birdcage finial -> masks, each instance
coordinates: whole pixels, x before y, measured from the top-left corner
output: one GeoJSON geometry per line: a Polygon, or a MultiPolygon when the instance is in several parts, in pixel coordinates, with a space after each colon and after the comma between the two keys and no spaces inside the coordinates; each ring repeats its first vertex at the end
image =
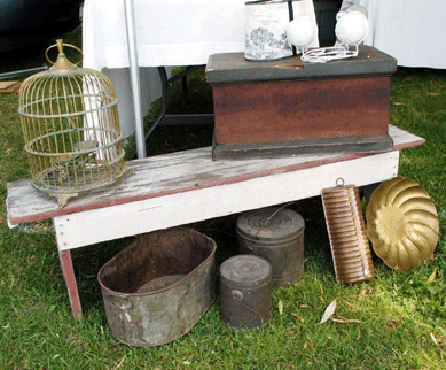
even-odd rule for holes
{"type": "Polygon", "coordinates": [[[63,52],[63,46],[71,47],[77,50],[82,56],[82,51],[75,46],[67,44],[63,44],[63,39],[56,39],[56,45],[51,45],[53,46],[48,47],[45,54],[47,61],[54,65],[50,69],[50,71],[62,72],[65,71],[72,71],[77,69],[77,63],[71,63],[63,52]],[[57,47],[58,51],[56,62],[51,61],[48,56],[48,52],[52,47],[57,47]]]}
{"type": "Polygon", "coordinates": [[[63,54],[63,41],[62,39],[58,39],[57,38],[56,43],[58,50],[58,52],[59,54],[63,54]]]}

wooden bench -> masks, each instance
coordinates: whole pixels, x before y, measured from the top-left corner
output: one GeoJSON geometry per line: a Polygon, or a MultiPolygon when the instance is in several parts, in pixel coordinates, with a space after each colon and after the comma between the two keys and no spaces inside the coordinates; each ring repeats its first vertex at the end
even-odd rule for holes
{"type": "Polygon", "coordinates": [[[53,218],[57,246],[74,316],[81,317],[81,306],[70,254],[71,249],[170,227],[274,205],[320,195],[321,189],[335,186],[337,178],[342,177],[346,183],[361,186],[378,183],[398,175],[399,153],[401,149],[422,145],[424,139],[390,125],[390,135],[394,142],[393,151],[379,154],[342,154],[299,156],[273,160],[211,161],[211,147],[201,148],[126,162],[128,172],[124,178],[111,186],[89,192],[71,199],[63,209],[59,209],[55,199],[32,187],[30,179],[19,180],[8,184],[7,210],[10,227],[23,223],[53,218]]]}

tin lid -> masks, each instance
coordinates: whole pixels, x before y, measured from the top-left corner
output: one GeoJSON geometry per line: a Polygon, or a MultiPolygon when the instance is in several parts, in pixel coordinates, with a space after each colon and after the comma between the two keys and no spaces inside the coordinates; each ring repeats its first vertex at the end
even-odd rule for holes
{"type": "Polygon", "coordinates": [[[296,238],[304,231],[304,219],[296,211],[284,208],[270,207],[243,213],[237,220],[237,230],[242,236],[258,240],[263,240],[271,242],[276,241],[278,242],[291,240],[296,238]]]}
{"type": "Polygon", "coordinates": [[[220,276],[224,281],[241,286],[258,286],[272,279],[272,266],[265,258],[254,255],[238,255],[231,257],[221,264],[220,269],[220,276]]]}

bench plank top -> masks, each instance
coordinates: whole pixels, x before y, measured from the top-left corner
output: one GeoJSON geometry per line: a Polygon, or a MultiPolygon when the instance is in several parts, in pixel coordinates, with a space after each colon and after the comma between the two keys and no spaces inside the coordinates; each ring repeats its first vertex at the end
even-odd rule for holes
{"type": "MultiPolygon", "coordinates": [[[[59,209],[55,198],[51,197],[46,193],[33,188],[31,179],[23,179],[7,184],[8,197],[6,201],[9,226],[30,222],[77,213],[89,210],[107,207],[180,193],[195,191],[206,188],[236,183],[259,177],[272,176],[276,174],[321,166],[326,164],[347,161],[374,154],[332,154],[300,156],[294,156],[280,159],[233,161],[212,161],[212,147],[206,147],[186,151],[160,155],[126,162],[127,173],[124,178],[112,185],[81,194],[70,199],[64,208],[59,209]]],[[[424,139],[391,125],[388,131],[394,142],[394,151],[424,144],[424,139]]]]}

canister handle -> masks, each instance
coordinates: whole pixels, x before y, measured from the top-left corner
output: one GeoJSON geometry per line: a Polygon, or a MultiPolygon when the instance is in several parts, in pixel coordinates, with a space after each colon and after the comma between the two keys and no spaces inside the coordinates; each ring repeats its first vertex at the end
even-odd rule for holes
{"type": "Polygon", "coordinates": [[[241,305],[255,314],[259,316],[263,316],[270,311],[272,307],[268,307],[265,313],[259,312],[254,309],[251,307],[250,307],[245,303],[243,301],[244,296],[243,293],[237,290],[233,290],[232,293],[232,298],[237,301],[240,302],[241,305]]]}

